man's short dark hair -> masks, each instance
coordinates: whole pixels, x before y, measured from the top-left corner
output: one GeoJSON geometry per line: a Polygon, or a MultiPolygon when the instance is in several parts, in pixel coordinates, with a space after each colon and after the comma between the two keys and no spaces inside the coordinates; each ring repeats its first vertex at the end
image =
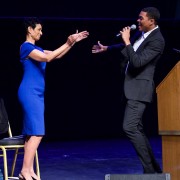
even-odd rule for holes
{"type": "Polygon", "coordinates": [[[154,7],[147,7],[145,8],[144,8],[140,11],[146,12],[148,17],[151,19],[154,19],[155,20],[155,24],[158,24],[158,22],[160,18],[160,13],[158,9],[154,7]]]}

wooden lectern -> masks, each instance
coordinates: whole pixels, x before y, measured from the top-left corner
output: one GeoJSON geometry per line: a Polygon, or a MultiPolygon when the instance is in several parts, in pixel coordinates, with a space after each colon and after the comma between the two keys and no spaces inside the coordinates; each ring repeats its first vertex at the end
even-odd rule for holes
{"type": "Polygon", "coordinates": [[[162,135],[162,154],[163,168],[163,172],[166,172],[171,174],[171,180],[176,180],[180,179],[180,62],[178,62],[158,86],[156,89],[157,94],[158,114],[158,118],[159,134],[162,135]]]}

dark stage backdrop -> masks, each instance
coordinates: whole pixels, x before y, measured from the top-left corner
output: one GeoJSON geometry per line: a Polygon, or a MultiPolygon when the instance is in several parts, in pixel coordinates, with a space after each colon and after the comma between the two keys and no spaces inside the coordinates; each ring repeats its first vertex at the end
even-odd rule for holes
{"type": "MultiPolygon", "coordinates": [[[[0,92],[4,99],[14,134],[16,135],[21,133],[22,123],[22,114],[20,105],[17,99],[17,91],[22,75],[22,68],[19,59],[19,49],[20,45],[24,40],[24,35],[22,29],[22,22],[23,16],[38,15],[43,18],[43,34],[42,38],[37,44],[43,48],[52,50],[58,47],[64,43],[69,35],[77,30],[88,30],[90,34],[89,38],[77,44],[62,59],[47,64],[46,75],[45,112],[46,134],[45,140],[52,140],[110,138],[119,138],[123,136],[122,127],[122,121],[124,109],[124,105],[122,100],[123,74],[120,70],[119,52],[99,54],[95,55],[91,53],[92,46],[99,40],[106,45],[121,42],[121,38],[116,38],[116,35],[122,27],[136,23],[136,19],[142,4],[142,1],[136,4],[132,1],[127,1],[123,6],[121,2],[118,10],[114,2],[113,6],[109,4],[109,7],[116,8],[117,13],[111,14],[107,11],[107,5],[101,10],[95,9],[101,4],[90,3],[82,6],[93,9],[76,9],[74,3],[69,7],[66,3],[65,9],[61,3],[59,3],[49,5],[49,11],[46,2],[44,2],[45,9],[36,9],[42,5],[37,2],[34,11],[22,9],[21,11],[14,10],[15,4],[14,0],[9,8],[9,14],[2,8],[0,21],[1,25],[1,42],[0,46],[1,50],[0,67],[0,92]],[[134,5],[129,7],[128,2],[130,2],[134,5]],[[77,18],[70,18],[73,14],[77,18]]],[[[160,27],[166,41],[166,46],[164,54],[158,64],[155,77],[155,83],[158,85],[180,58],[180,54],[175,53],[172,48],[180,49],[179,37],[180,27],[180,23],[176,15],[176,3],[169,5],[169,11],[163,9],[158,0],[156,2],[162,12],[162,18],[160,23],[160,27]]],[[[150,104],[144,115],[144,121],[146,132],[150,137],[158,134],[156,95],[152,104],[150,104]]]]}
{"type": "Polygon", "coordinates": [[[37,16],[61,18],[119,18],[129,18],[136,17],[142,7],[149,6],[154,6],[158,7],[161,13],[164,18],[173,18],[179,15],[179,0],[139,0],[128,0],[124,1],[120,0],[113,0],[109,1],[99,0],[91,0],[87,1],[81,0],[73,1],[61,0],[37,0],[36,2],[24,0],[7,0],[2,3],[0,7],[0,15],[6,17],[12,17],[33,16],[37,16]]]}

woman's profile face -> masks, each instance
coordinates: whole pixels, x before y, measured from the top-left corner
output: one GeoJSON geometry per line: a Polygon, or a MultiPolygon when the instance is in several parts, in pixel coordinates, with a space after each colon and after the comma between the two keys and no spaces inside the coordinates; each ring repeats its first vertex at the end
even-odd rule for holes
{"type": "Polygon", "coordinates": [[[29,27],[29,33],[32,38],[36,41],[38,41],[42,35],[42,25],[40,24],[36,24],[36,27],[34,29],[31,27],[29,27]]]}

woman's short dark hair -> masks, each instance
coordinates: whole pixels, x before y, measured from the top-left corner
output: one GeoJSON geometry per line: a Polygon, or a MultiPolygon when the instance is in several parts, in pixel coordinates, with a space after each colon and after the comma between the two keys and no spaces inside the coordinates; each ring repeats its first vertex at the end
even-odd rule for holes
{"type": "Polygon", "coordinates": [[[154,7],[147,7],[145,8],[144,8],[140,11],[146,12],[148,17],[151,19],[154,19],[155,20],[155,24],[158,24],[158,22],[160,18],[160,13],[158,9],[154,7]]]}
{"type": "Polygon", "coordinates": [[[41,20],[36,17],[28,17],[24,18],[24,24],[26,33],[28,29],[28,27],[32,27],[34,29],[35,28],[37,24],[41,24],[42,26],[42,24],[41,20]]]}

